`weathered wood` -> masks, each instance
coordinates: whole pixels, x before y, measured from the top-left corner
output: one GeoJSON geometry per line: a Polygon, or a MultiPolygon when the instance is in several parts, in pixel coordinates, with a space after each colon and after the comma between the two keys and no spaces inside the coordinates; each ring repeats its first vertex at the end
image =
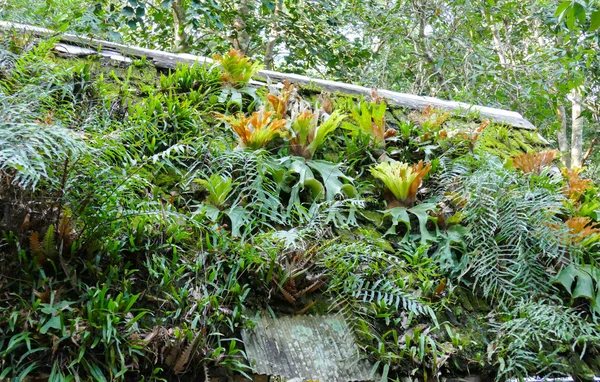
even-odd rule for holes
{"type": "Polygon", "coordinates": [[[49,29],[4,21],[0,21],[0,29],[9,30],[14,30],[23,33],[30,33],[39,36],[57,36],[63,42],[67,42],[72,43],[78,46],[93,48],[98,51],[112,51],[120,54],[124,56],[141,57],[146,57],[152,60],[157,67],[168,68],[174,68],[177,63],[193,64],[197,62],[202,63],[213,63],[212,59],[205,57],[186,54],[176,54],[138,47],[133,47],[104,40],[70,34],[66,33],[60,34],[49,29]]]}
{"type": "Polygon", "coordinates": [[[113,61],[120,63],[126,64],[130,64],[134,61],[130,58],[115,52],[102,50],[101,51],[60,43],[62,44],[57,44],[54,48],[55,51],[69,56],[77,57],[98,56],[104,57],[113,61]]]}
{"type": "MultiPolygon", "coordinates": [[[[471,113],[478,114],[485,119],[489,119],[517,127],[535,130],[535,126],[528,121],[519,113],[506,110],[468,104],[461,102],[442,100],[437,98],[407,94],[385,90],[378,90],[378,95],[386,98],[390,104],[405,107],[409,109],[421,110],[425,109],[428,105],[445,110],[455,111],[461,115],[466,115],[471,113]]],[[[301,75],[262,70],[259,74],[273,81],[279,82],[287,79],[291,82],[301,84],[307,86],[314,86],[319,87],[329,92],[337,92],[345,94],[358,95],[369,95],[372,89],[365,87],[333,81],[316,79],[301,75]]]]}
{"type": "MultiPolygon", "coordinates": [[[[60,40],[84,47],[93,48],[105,55],[111,51],[118,53],[123,56],[136,57],[145,57],[152,60],[154,65],[161,68],[174,68],[178,62],[190,65],[197,63],[214,63],[211,58],[186,54],[178,54],[137,47],[133,47],[98,39],[68,34],[58,34],[51,30],[22,24],[0,21],[0,29],[15,30],[24,33],[30,33],[40,36],[59,36],[60,40]]],[[[449,101],[431,97],[413,95],[385,90],[378,90],[379,95],[386,98],[389,104],[416,110],[424,110],[429,104],[433,107],[451,111],[464,116],[477,113],[482,119],[487,119],[516,127],[532,130],[536,129],[534,125],[517,112],[453,101],[449,101]]],[[[279,82],[285,80],[307,86],[314,86],[328,92],[355,95],[368,95],[372,92],[370,88],[334,81],[317,79],[302,75],[278,72],[267,70],[260,70],[259,75],[272,81],[279,82]]]]}
{"type": "Polygon", "coordinates": [[[367,360],[361,358],[352,331],[342,316],[335,315],[324,316],[286,316],[275,318],[264,316],[259,319],[253,330],[243,331],[242,336],[248,360],[256,373],[261,374],[301,380],[313,380],[335,382],[380,380],[371,375],[372,366],[367,360]]]}

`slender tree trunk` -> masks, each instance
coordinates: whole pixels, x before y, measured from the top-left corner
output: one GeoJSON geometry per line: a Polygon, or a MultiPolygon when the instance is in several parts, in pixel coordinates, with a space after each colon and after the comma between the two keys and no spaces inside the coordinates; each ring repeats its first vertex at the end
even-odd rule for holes
{"type": "Polygon", "coordinates": [[[272,70],[273,66],[274,58],[274,48],[277,40],[277,36],[279,28],[279,15],[282,9],[283,0],[276,0],[276,5],[273,16],[273,20],[269,35],[269,39],[266,46],[264,62],[266,69],[272,70]]]}
{"type": "MultiPolygon", "coordinates": [[[[432,73],[421,82],[428,83],[431,76],[435,76],[439,85],[439,89],[430,89],[430,93],[435,93],[441,91],[449,92],[442,69],[442,67],[436,70],[436,60],[429,48],[427,39],[429,38],[425,34],[425,28],[427,24],[427,17],[425,13],[425,9],[426,1],[413,1],[413,7],[418,18],[419,30],[419,34],[417,39],[413,41],[415,53],[423,57],[425,60],[432,68],[432,73]]],[[[420,73],[425,73],[421,68],[420,73]]]]}
{"type": "Polygon", "coordinates": [[[507,61],[503,46],[498,29],[491,15],[488,16],[482,8],[481,13],[484,19],[486,19],[489,23],[492,34],[495,50],[497,53],[501,66],[506,66],[507,61]]]}
{"type": "Polygon", "coordinates": [[[186,15],[184,0],[174,0],[172,4],[172,8],[174,23],[174,36],[175,50],[180,51],[186,48],[186,44],[187,36],[185,31],[186,15]]]}
{"type": "Polygon", "coordinates": [[[583,163],[582,142],[584,124],[584,120],[581,116],[582,110],[582,100],[580,92],[576,89],[571,91],[572,113],[572,124],[571,147],[571,167],[578,168],[582,167],[583,163]]]}
{"type": "Polygon", "coordinates": [[[567,132],[567,118],[565,108],[562,104],[558,106],[557,112],[559,120],[561,124],[561,129],[557,133],[557,137],[560,153],[561,151],[561,159],[563,163],[566,167],[570,169],[571,165],[570,150],[568,137],[567,132]]]}
{"type": "Polygon", "coordinates": [[[247,25],[245,20],[248,16],[250,11],[250,4],[251,0],[239,0],[236,8],[237,14],[234,21],[233,25],[236,32],[236,36],[233,42],[234,48],[244,53],[247,53],[249,46],[250,37],[246,29],[247,25]]]}

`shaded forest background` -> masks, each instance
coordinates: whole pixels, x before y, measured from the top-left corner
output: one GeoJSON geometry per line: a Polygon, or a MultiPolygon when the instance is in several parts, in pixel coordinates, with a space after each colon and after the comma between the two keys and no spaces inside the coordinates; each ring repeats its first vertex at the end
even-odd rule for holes
{"type": "Polygon", "coordinates": [[[587,160],[591,174],[600,171],[592,160],[599,122],[598,79],[600,75],[599,40],[600,11],[597,1],[505,1],[469,1],[379,0],[375,1],[243,0],[234,2],[219,0],[94,1],[84,0],[5,0],[0,6],[0,18],[80,33],[144,47],[209,56],[232,46],[261,62],[268,68],[415,94],[433,96],[518,111],[540,128],[543,134],[554,141],[563,153],[563,163],[580,167],[587,160]]]}

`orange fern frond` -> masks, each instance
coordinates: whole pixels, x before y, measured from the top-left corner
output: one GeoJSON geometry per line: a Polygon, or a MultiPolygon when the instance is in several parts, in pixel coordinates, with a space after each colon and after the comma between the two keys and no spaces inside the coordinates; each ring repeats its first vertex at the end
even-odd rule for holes
{"type": "Polygon", "coordinates": [[[551,165],[558,152],[557,150],[553,150],[549,151],[525,153],[513,156],[512,166],[520,169],[525,173],[534,173],[539,174],[544,167],[551,165]]]}
{"type": "Polygon", "coordinates": [[[186,366],[192,357],[192,354],[195,349],[200,337],[200,333],[198,331],[195,335],[192,341],[178,357],[174,367],[174,374],[180,374],[184,371],[186,366]]]}
{"type": "Polygon", "coordinates": [[[263,147],[277,136],[281,136],[285,132],[281,129],[285,126],[286,121],[278,118],[272,118],[275,113],[274,111],[258,111],[253,113],[250,117],[246,117],[243,113],[239,113],[235,116],[228,116],[216,113],[218,117],[228,123],[234,132],[238,135],[240,147],[254,149],[258,149],[263,147]]]}
{"type": "Polygon", "coordinates": [[[321,110],[328,114],[331,114],[333,110],[333,101],[331,97],[328,93],[322,93],[318,95],[317,99],[320,106],[321,110]]]}
{"type": "Polygon", "coordinates": [[[269,104],[275,112],[278,118],[284,119],[288,110],[288,105],[297,90],[297,86],[291,83],[287,80],[284,80],[284,85],[278,95],[272,94],[267,94],[266,97],[269,104]]]}
{"type": "Polygon", "coordinates": [[[276,284],[286,300],[291,304],[294,304],[296,301],[296,299],[286,290],[278,283],[276,281],[276,284]]]}
{"type": "Polygon", "coordinates": [[[431,169],[431,163],[424,164],[422,160],[417,163],[411,166],[413,172],[417,175],[411,184],[409,188],[408,199],[413,203],[414,203],[418,189],[422,183],[422,179],[428,174],[431,169]]]}
{"type": "Polygon", "coordinates": [[[593,235],[596,235],[600,233],[600,224],[591,221],[590,217],[574,217],[564,222],[570,231],[573,235],[572,238],[572,242],[576,243],[580,243],[585,239],[593,235]]]}
{"type": "Polygon", "coordinates": [[[36,255],[44,251],[41,244],[39,240],[39,233],[37,232],[33,232],[30,236],[30,249],[32,254],[36,255]]]}
{"type": "Polygon", "coordinates": [[[475,131],[469,138],[469,140],[473,143],[475,143],[485,128],[490,125],[490,122],[488,121],[483,121],[480,125],[475,131]]]}
{"type": "Polygon", "coordinates": [[[580,179],[579,175],[582,169],[563,169],[563,175],[567,180],[568,184],[564,192],[570,199],[576,200],[589,188],[593,186],[593,182],[588,179],[580,179]]]}

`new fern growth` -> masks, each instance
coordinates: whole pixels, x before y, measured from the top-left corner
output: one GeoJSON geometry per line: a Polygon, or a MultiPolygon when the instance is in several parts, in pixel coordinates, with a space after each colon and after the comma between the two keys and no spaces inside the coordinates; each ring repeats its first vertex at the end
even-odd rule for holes
{"type": "Polygon", "coordinates": [[[262,65],[257,62],[252,63],[249,58],[245,57],[243,53],[238,50],[231,48],[228,53],[221,56],[217,54],[213,56],[221,66],[223,70],[223,73],[221,77],[222,82],[227,86],[236,87],[243,87],[248,84],[250,80],[258,71],[262,69],[262,65]]]}
{"type": "Polygon", "coordinates": [[[395,133],[395,130],[391,129],[386,130],[385,118],[386,108],[385,102],[373,102],[375,101],[367,102],[363,101],[350,109],[351,115],[355,123],[346,123],[344,127],[359,134],[367,136],[375,146],[381,147],[385,146],[385,138],[395,133]]]}
{"type": "Polygon", "coordinates": [[[543,169],[551,165],[558,152],[555,150],[550,151],[536,152],[525,153],[517,155],[512,157],[512,163],[513,167],[521,169],[525,174],[531,173],[540,174],[543,169]]]}
{"type": "MultiPolygon", "coordinates": [[[[422,182],[423,177],[427,175],[431,168],[431,163],[423,164],[423,161],[419,161],[417,164],[411,165],[405,163],[393,161],[395,162],[383,162],[370,169],[371,174],[376,178],[382,180],[386,187],[393,195],[400,206],[409,207],[415,205],[417,191],[422,182]]],[[[395,204],[388,202],[388,207],[392,207],[395,204]]]]}
{"type": "Polygon", "coordinates": [[[229,124],[232,129],[237,135],[239,139],[239,148],[248,148],[254,150],[262,148],[271,141],[276,138],[285,134],[283,128],[287,121],[274,117],[275,112],[271,111],[257,111],[248,117],[239,112],[236,116],[229,116],[218,114],[216,115],[229,124]]]}
{"type": "Polygon", "coordinates": [[[291,124],[291,130],[294,135],[290,139],[290,150],[292,155],[301,156],[307,159],[311,159],[317,149],[323,145],[328,135],[332,133],[346,116],[335,110],[326,120],[319,124],[319,115],[307,111],[303,111],[296,115],[291,124]]]}

